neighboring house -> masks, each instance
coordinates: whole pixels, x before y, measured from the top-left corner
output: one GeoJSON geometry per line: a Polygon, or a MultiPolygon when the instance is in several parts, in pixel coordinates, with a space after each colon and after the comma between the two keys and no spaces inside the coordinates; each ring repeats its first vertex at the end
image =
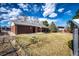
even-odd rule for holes
{"type": "Polygon", "coordinates": [[[21,34],[30,33],[43,32],[47,31],[49,29],[44,25],[42,24],[44,23],[38,20],[26,18],[22,18],[22,20],[20,17],[20,19],[12,21],[11,24],[11,32],[15,33],[16,34],[21,34]]]}
{"type": "Polygon", "coordinates": [[[10,27],[7,27],[5,26],[0,28],[4,31],[10,31],[10,27]]]}
{"type": "Polygon", "coordinates": [[[58,30],[61,32],[65,32],[65,27],[61,26],[58,26],[58,30]]]}

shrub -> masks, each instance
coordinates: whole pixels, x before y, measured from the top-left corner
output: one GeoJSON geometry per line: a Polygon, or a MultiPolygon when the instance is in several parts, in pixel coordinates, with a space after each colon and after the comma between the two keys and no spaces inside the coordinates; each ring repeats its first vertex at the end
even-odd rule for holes
{"type": "Polygon", "coordinates": [[[71,41],[68,41],[68,44],[69,48],[73,50],[73,40],[69,40],[71,41]]]}
{"type": "Polygon", "coordinates": [[[38,42],[39,41],[37,37],[33,36],[31,39],[31,43],[34,44],[38,42]]]}

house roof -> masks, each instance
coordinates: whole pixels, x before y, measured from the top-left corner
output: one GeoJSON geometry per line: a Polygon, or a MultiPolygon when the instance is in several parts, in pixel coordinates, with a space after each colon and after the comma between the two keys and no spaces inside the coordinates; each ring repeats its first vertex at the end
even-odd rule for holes
{"type": "Polygon", "coordinates": [[[79,19],[73,19],[72,21],[79,29],[79,19]]]}
{"type": "Polygon", "coordinates": [[[32,19],[27,19],[29,18],[25,19],[19,19],[14,21],[13,20],[14,24],[19,25],[25,25],[32,26],[43,27],[47,28],[43,23],[43,22],[38,20],[32,19]]]}

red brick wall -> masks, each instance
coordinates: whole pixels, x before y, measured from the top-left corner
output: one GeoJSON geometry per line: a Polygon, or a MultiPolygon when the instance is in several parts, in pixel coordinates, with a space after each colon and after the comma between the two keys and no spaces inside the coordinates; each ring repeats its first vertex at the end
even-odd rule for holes
{"type": "Polygon", "coordinates": [[[17,25],[17,34],[23,34],[31,32],[30,31],[30,30],[29,26],[27,26],[17,25]]]}
{"type": "Polygon", "coordinates": [[[37,28],[37,32],[42,32],[42,28],[38,27],[37,28]]]}
{"type": "Polygon", "coordinates": [[[35,27],[35,32],[39,32],[37,31],[38,29],[38,27],[35,27]]]}
{"type": "Polygon", "coordinates": [[[17,30],[15,25],[13,26],[11,26],[11,32],[15,33],[16,35],[16,30],[17,30]]]}
{"type": "Polygon", "coordinates": [[[21,34],[30,33],[35,33],[36,28],[33,26],[27,26],[17,25],[17,34],[21,34]]]}
{"type": "Polygon", "coordinates": [[[45,28],[36,27],[32,26],[28,26],[20,25],[16,25],[11,27],[11,31],[15,33],[15,34],[19,34],[32,33],[41,32],[45,31],[45,28]]]}
{"type": "Polygon", "coordinates": [[[0,34],[1,32],[1,27],[0,29],[0,34]]]}

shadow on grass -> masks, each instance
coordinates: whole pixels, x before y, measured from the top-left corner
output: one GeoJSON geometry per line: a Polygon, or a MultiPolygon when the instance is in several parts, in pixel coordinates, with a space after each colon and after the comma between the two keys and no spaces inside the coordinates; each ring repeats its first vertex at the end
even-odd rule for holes
{"type": "Polygon", "coordinates": [[[69,40],[71,41],[68,41],[68,46],[73,52],[73,46],[74,48],[73,44],[73,40],[69,40]]]}

